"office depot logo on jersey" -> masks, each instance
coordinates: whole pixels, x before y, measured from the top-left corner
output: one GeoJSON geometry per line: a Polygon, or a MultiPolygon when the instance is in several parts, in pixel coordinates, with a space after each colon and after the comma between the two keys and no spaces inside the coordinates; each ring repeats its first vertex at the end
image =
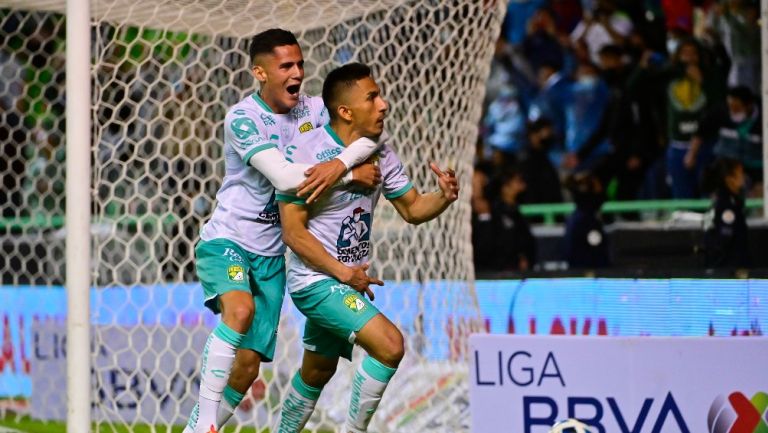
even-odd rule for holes
{"type": "Polygon", "coordinates": [[[740,391],[730,393],[727,397],[719,395],[711,405],[708,416],[708,423],[709,433],[768,433],[768,394],[764,392],[756,392],[750,400],[740,391]]]}

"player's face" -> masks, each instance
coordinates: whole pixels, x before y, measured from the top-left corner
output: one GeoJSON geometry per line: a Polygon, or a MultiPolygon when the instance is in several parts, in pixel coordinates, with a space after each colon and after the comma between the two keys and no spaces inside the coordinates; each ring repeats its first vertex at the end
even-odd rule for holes
{"type": "Polygon", "coordinates": [[[253,69],[254,76],[261,82],[261,97],[276,113],[286,113],[298,104],[300,88],[304,78],[304,61],[301,48],[297,45],[276,46],[271,54],[261,55],[253,69]]]}
{"type": "Polygon", "coordinates": [[[384,120],[387,114],[388,105],[381,95],[381,90],[372,77],[367,77],[356,82],[357,87],[350,95],[348,105],[353,115],[354,126],[364,137],[375,138],[379,137],[383,131],[384,125],[384,120]]]}

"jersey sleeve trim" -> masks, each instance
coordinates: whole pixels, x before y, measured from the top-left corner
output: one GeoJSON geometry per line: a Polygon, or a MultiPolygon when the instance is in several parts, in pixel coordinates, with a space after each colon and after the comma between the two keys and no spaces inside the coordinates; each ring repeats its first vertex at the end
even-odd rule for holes
{"type": "Polygon", "coordinates": [[[384,197],[388,200],[396,199],[397,198],[402,196],[407,193],[407,192],[413,188],[413,184],[409,181],[408,183],[399,189],[389,194],[384,194],[384,197]]]}
{"type": "Polygon", "coordinates": [[[247,164],[248,164],[252,156],[259,152],[272,148],[277,148],[278,146],[276,144],[272,143],[268,143],[266,144],[260,145],[253,148],[248,151],[243,158],[243,161],[247,164]]]}
{"type": "Polygon", "coordinates": [[[306,205],[306,199],[298,197],[293,195],[276,193],[275,200],[280,201],[292,204],[302,205],[306,205]]]}

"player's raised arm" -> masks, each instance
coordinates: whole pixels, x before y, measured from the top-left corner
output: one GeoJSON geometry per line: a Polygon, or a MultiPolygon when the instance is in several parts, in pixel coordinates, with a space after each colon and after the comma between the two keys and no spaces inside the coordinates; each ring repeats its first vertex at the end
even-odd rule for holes
{"type": "Polygon", "coordinates": [[[421,194],[412,188],[402,195],[390,200],[398,212],[408,223],[417,225],[435,218],[448,208],[448,206],[458,198],[459,187],[457,178],[452,170],[441,171],[435,163],[430,163],[430,167],[437,176],[440,189],[434,192],[426,194],[421,194]]]}
{"type": "Polygon", "coordinates": [[[369,286],[373,284],[383,285],[383,281],[367,276],[368,264],[357,266],[349,267],[338,261],[328,253],[318,239],[307,229],[308,213],[306,206],[296,203],[291,203],[279,200],[279,205],[283,235],[283,240],[291,249],[296,254],[309,266],[325,274],[330,276],[362,293],[367,293],[370,299],[374,299],[374,295],[369,286]]]}

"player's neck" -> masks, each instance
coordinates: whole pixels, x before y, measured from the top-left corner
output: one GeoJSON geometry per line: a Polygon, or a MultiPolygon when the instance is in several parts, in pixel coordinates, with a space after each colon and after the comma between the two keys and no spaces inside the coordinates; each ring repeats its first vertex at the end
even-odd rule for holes
{"type": "Polygon", "coordinates": [[[349,125],[338,122],[331,121],[329,126],[333,131],[345,147],[349,146],[353,142],[363,136],[360,133],[353,129],[351,125],[349,125]]]}
{"type": "Polygon", "coordinates": [[[285,114],[290,112],[290,108],[282,108],[277,104],[275,96],[274,98],[269,92],[265,92],[263,88],[256,92],[257,97],[274,113],[277,114],[285,114]]]}

